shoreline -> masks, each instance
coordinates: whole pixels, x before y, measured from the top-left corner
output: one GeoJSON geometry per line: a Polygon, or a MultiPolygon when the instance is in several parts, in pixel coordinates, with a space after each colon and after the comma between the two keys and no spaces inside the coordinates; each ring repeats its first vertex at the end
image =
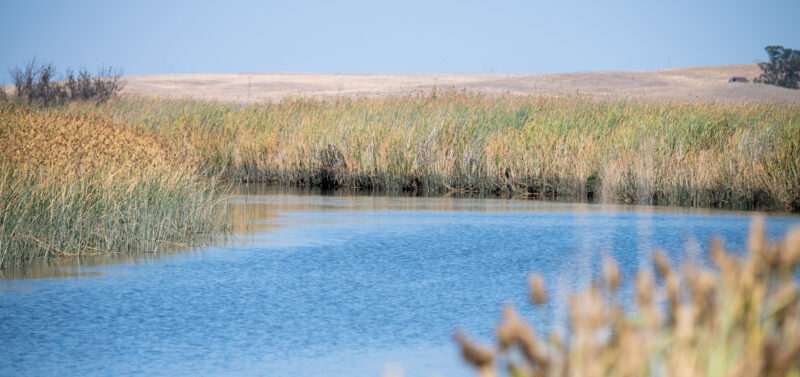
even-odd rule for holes
{"type": "Polygon", "coordinates": [[[2,140],[4,184],[0,201],[15,223],[0,230],[4,238],[3,265],[51,255],[79,254],[84,252],[152,250],[159,243],[188,243],[201,231],[226,228],[218,215],[218,186],[248,182],[329,189],[352,188],[389,195],[406,192],[429,196],[512,197],[570,202],[622,203],[798,213],[800,207],[800,146],[795,137],[800,131],[800,104],[735,104],[663,103],[606,100],[584,97],[494,97],[447,91],[406,97],[314,99],[294,99],[271,105],[243,106],[215,101],[175,100],[122,96],[103,103],[77,102],[45,109],[6,103],[0,108],[6,123],[2,140]],[[191,212],[212,214],[212,218],[195,219],[191,212]],[[65,208],[44,216],[41,208],[65,208]],[[164,221],[165,213],[177,221],[164,221]],[[152,199],[159,207],[145,205],[152,199]]]}

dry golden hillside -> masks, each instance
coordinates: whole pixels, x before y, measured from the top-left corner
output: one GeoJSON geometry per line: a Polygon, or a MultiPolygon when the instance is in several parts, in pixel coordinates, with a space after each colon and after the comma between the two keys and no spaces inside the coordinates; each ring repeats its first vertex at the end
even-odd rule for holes
{"type": "Polygon", "coordinates": [[[401,95],[417,92],[430,92],[434,86],[439,90],[455,89],[490,94],[506,93],[523,95],[536,94],[552,95],[581,94],[609,98],[622,98],[711,102],[785,102],[800,103],[800,91],[753,83],[728,83],[730,77],[739,76],[752,81],[761,72],[756,64],[689,67],[647,71],[612,71],[545,74],[453,73],[429,74],[328,74],[306,73],[253,73],[156,75],[127,77],[126,93],[167,97],[188,97],[238,102],[274,102],[288,96],[322,97],[349,96],[401,95]]]}

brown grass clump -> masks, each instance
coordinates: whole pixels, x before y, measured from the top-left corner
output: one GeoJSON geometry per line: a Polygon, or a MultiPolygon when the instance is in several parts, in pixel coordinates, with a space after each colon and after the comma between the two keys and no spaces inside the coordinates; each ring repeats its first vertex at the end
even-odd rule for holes
{"type": "Polygon", "coordinates": [[[167,246],[192,244],[226,229],[225,215],[216,180],[208,178],[182,156],[172,153],[160,139],[99,116],[70,116],[9,104],[0,104],[0,268],[58,256],[77,256],[100,253],[155,252],[167,246]]]}
{"type": "Polygon", "coordinates": [[[0,118],[4,122],[0,127],[0,158],[12,164],[25,164],[28,169],[59,169],[63,174],[81,171],[90,172],[103,165],[119,168],[127,167],[140,169],[165,166],[177,163],[168,148],[160,139],[142,133],[98,115],[76,116],[37,111],[23,106],[4,105],[0,107],[0,118]]]}
{"type": "MultiPolygon", "coordinates": [[[[481,352],[469,351],[477,347],[462,333],[458,339],[465,359],[483,376],[495,376],[501,364],[513,376],[676,376],[689,377],[712,376],[800,376],[800,304],[797,283],[797,269],[800,262],[800,228],[793,229],[781,242],[771,243],[766,238],[763,221],[757,218],[752,225],[747,256],[740,257],[727,253],[719,240],[712,243],[712,256],[717,268],[713,271],[689,263],[677,270],[661,252],[655,255],[657,278],[648,270],[640,271],[635,279],[636,307],[626,311],[618,294],[619,270],[614,261],[604,261],[603,279],[570,299],[571,327],[566,340],[541,338],[511,305],[504,308],[502,320],[496,329],[497,344],[494,348],[480,347],[481,352]]],[[[533,298],[539,297],[543,284],[531,284],[533,298]]]]}

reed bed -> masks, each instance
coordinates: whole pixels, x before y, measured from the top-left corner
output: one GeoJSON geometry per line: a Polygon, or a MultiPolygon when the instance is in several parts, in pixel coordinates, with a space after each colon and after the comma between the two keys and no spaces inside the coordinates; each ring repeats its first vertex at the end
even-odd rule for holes
{"type": "Polygon", "coordinates": [[[55,256],[76,256],[99,253],[136,252],[154,252],[171,245],[195,243],[210,235],[226,230],[225,214],[216,181],[201,174],[181,156],[170,151],[161,140],[99,116],[67,116],[10,104],[0,105],[0,268],[55,256]]]}
{"type": "Polygon", "coordinates": [[[296,98],[273,104],[240,107],[234,104],[147,98],[121,98],[99,106],[76,104],[58,110],[73,114],[100,114],[162,136],[171,147],[196,158],[199,164],[235,181],[330,187],[351,187],[389,191],[418,191],[428,193],[465,192],[486,194],[509,193],[519,196],[727,208],[795,210],[800,209],[800,106],[788,104],[739,104],[657,103],[599,100],[583,97],[491,97],[441,90],[439,95],[319,100],[296,98]]]}
{"type": "MultiPolygon", "coordinates": [[[[783,241],[773,244],[766,239],[763,220],[755,220],[751,229],[748,254],[744,258],[727,252],[721,241],[716,241],[710,246],[716,270],[689,264],[678,270],[662,252],[655,255],[655,269],[642,269],[634,279],[635,297],[627,300],[618,292],[622,278],[614,260],[605,260],[603,278],[584,291],[574,295],[570,302],[570,330],[566,337],[555,333],[547,337],[540,336],[512,305],[505,307],[501,321],[495,329],[497,345],[489,346],[476,344],[463,332],[455,333],[463,356],[482,377],[498,376],[498,369],[507,369],[510,376],[676,376],[689,377],[712,376],[800,376],[800,304],[797,286],[797,268],[800,261],[800,227],[789,233],[783,241]],[[635,301],[635,306],[627,310],[621,303],[635,301]]],[[[546,304],[547,294],[544,280],[533,274],[530,280],[531,299],[536,306],[546,304]]]]}

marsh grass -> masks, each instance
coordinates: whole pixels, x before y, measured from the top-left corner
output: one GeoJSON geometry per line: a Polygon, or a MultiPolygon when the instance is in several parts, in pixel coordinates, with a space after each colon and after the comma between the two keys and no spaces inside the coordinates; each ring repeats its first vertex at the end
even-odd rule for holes
{"type": "MultiPolygon", "coordinates": [[[[504,308],[501,322],[495,328],[497,344],[493,346],[478,345],[462,332],[455,334],[465,360],[474,366],[480,377],[498,376],[498,368],[507,369],[511,376],[678,376],[689,377],[712,376],[800,376],[800,305],[797,286],[797,267],[800,260],[800,228],[794,229],[779,243],[770,243],[766,238],[763,220],[755,220],[751,229],[748,254],[743,258],[727,252],[721,241],[717,240],[710,247],[716,270],[686,263],[681,269],[673,267],[663,253],[655,254],[655,269],[641,269],[633,281],[636,305],[628,310],[619,303],[626,301],[618,291],[622,277],[614,260],[605,260],[603,278],[570,299],[570,330],[566,336],[554,334],[544,338],[511,305],[504,308]]],[[[537,306],[546,302],[544,281],[533,274],[530,286],[532,301],[537,306]]]]}
{"type": "Polygon", "coordinates": [[[489,97],[450,91],[433,96],[421,96],[317,100],[297,98],[274,104],[241,107],[223,103],[124,97],[101,105],[73,104],[58,110],[74,114],[101,114],[163,137],[171,148],[196,158],[201,166],[238,182],[266,182],[287,185],[360,188],[387,191],[454,192],[492,194],[505,193],[529,197],[747,209],[798,210],[800,202],[800,107],[788,104],[716,104],[610,101],[581,97],[489,97]]]}
{"type": "Polygon", "coordinates": [[[76,256],[99,253],[138,252],[155,252],[166,246],[180,244],[193,244],[226,229],[224,210],[217,181],[206,177],[166,148],[160,140],[97,116],[66,116],[14,105],[0,106],[0,235],[0,267],[56,256],[76,256]]]}

